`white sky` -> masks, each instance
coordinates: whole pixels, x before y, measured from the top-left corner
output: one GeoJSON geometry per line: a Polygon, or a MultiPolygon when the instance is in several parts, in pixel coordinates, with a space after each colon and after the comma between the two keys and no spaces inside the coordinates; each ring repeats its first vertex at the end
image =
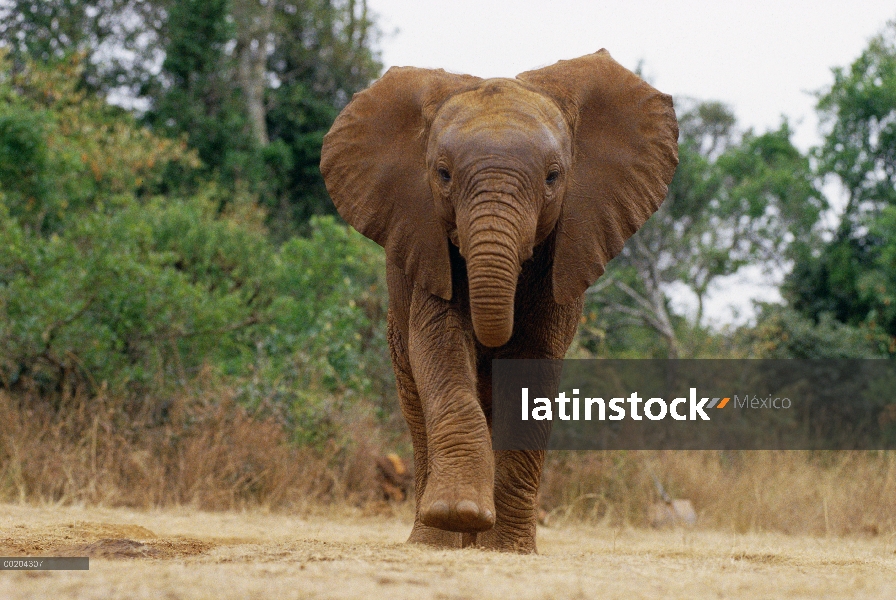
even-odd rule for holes
{"type": "Polygon", "coordinates": [[[655,87],[667,93],[724,101],[733,107],[741,124],[761,130],[777,126],[783,113],[797,126],[799,146],[806,148],[817,141],[811,92],[831,83],[830,67],[850,64],[887,21],[896,17],[896,4],[892,0],[818,1],[756,0],[749,2],[666,2],[646,0],[591,1],[577,0],[367,0],[386,34],[381,43],[385,66],[413,66],[439,68],[486,77],[514,77],[517,73],[606,48],[623,65],[632,69],[643,59],[645,75],[655,87]]]}
{"type": "MultiPolygon", "coordinates": [[[[380,41],[385,66],[413,66],[439,68],[486,77],[514,77],[517,73],[606,48],[618,62],[632,70],[642,60],[644,76],[661,91],[675,95],[723,101],[733,108],[742,129],[753,127],[758,132],[777,127],[785,114],[795,130],[794,142],[804,151],[820,141],[812,92],[832,83],[831,67],[849,65],[896,13],[894,0],[822,1],[755,0],[751,2],[628,0],[601,1],[561,0],[367,0],[386,36],[380,41]]],[[[756,276],[747,276],[746,281],[724,281],[707,306],[708,318],[717,323],[743,320],[753,314],[749,297],[771,300],[779,298],[776,289],[756,276]]]]}

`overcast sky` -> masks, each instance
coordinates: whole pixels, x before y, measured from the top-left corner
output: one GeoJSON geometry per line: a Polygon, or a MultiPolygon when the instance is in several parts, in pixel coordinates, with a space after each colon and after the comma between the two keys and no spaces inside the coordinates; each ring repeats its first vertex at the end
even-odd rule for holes
{"type": "MultiPolygon", "coordinates": [[[[831,67],[849,65],[891,18],[896,18],[896,4],[893,0],[819,1],[757,0],[750,2],[678,2],[642,0],[593,1],[571,0],[367,0],[385,34],[381,42],[384,65],[439,68],[486,77],[514,77],[517,73],[606,48],[618,62],[633,70],[643,60],[643,74],[657,88],[671,95],[720,100],[732,106],[742,129],[751,127],[760,132],[777,127],[785,114],[795,130],[794,142],[804,151],[820,141],[812,93],[832,83],[831,67]]],[[[714,323],[740,322],[752,314],[750,298],[773,300],[780,298],[774,286],[752,273],[722,283],[706,309],[708,316],[714,323]]],[[[679,294],[679,302],[687,305],[687,299],[679,294]]]]}
{"type": "Polygon", "coordinates": [[[414,66],[440,68],[487,77],[514,77],[517,73],[606,48],[621,63],[631,69],[643,60],[645,76],[662,92],[723,101],[732,106],[742,126],[763,130],[778,126],[782,114],[787,115],[797,130],[797,144],[805,149],[818,139],[811,92],[831,83],[830,67],[849,64],[896,13],[894,0],[822,1],[755,0],[751,2],[711,2],[540,0],[367,0],[386,35],[381,42],[385,66],[414,66]]]}

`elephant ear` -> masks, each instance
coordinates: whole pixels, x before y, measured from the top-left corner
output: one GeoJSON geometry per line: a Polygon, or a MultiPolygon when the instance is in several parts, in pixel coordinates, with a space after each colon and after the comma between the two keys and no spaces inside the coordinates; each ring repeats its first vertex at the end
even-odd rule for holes
{"type": "Polygon", "coordinates": [[[441,70],[431,70],[405,67],[391,69],[367,90],[357,93],[337,118],[324,140],[320,167],[329,193],[340,215],[355,229],[385,248],[387,258],[400,268],[417,285],[447,300],[453,295],[446,229],[436,212],[425,163],[428,128],[437,109],[452,94],[479,79],[474,77],[451,74],[441,70]]]}
{"type": "Polygon", "coordinates": [[[661,93],[613,60],[605,49],[596,53],[518,75],[519,79],[539,88],[560,106],[573,130],[573,160],[555,243],[553,275],[553,292],[556,303],[565,304],[578,298],[603,274],[606,264],[621,251],[626,240],[637,231],[662,203],[678,162],[677,142],[678,128],[671,96],[661,93]]]}

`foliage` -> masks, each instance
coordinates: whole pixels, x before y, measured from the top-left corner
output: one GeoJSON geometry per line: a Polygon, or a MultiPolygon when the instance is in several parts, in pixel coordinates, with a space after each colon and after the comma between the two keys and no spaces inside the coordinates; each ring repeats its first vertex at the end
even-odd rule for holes
{"type": "Polygon", "coordinates": [[[249,369],[251,380],[244,388],[244,400],[253,405],[268,402],[291,407],[290,417],[299,440],[305,442],[321,442],[340,435],[336,427],[341,413],[360,397],[374,398],[379,417],[386,420],[393,408],[394,384],[385,335],[386,295],[384,255],[378,246],[328,216],[312,218],[310,238],[291,238],[279,250],[269,284],[273,295],[267,315],[251,337],[255,355],[249,369]]]}
{"type": "Polygon", "coordinates": [[[0,0],[0,44],[12,53],[18,71],[30,60],[48,63],[63,61],[75,53],[84,57],[76,86],[107,97],[125,106],[140,108],[144,122],[159,134],[186,141],[202,160],[202,167],[184,169],[172,164],[165,177],[170,190],[196,190],[203,180],[214,180],[222,190],[221,203],[234,194],[249,194],[268,211],[270,228],[279,241],[302,231],[313,214],[335,214],[318,169],[321,141],[339,110],[353,94],[367,86],[381,71],[376,48],[380,34],[368,11],[366,0],[73,0],[0,0]]]}
{"type": "Polygon", "coordinates": [[[151,105],[145,116],[146,122],[169,135],[186,135],[205,165],[203,176],[216,178],[225,189],[248,191],[267,209],[272,231],[280,241],[301,230],[313,214],[335,214],[319,172],[321,139],[351,95],[367,86],[382,68],[376,57],[377,30],[367,13],[366,2],[349,2],[270,0],[264,3],[257,0],[181,0],[170,7],[165,36],[165,58],[160,76],[144,90],[151,105]]]}
{"type": "Polygon", "coordinates": [[[173,3],[169,11],[164,60],[160,76],[145,90],[153,102],[143,118],[157,133],[173,137],[184,136],[190,147],[196,149],[204,169],[169,174],[174,188],[180,183],[196,184],[199,179],[215,178],[227,188],[234,189],[241,181],[244,187],[263,180],[264,176],[260,157],[251,137],[246,134],[247,120],[238,89],[233,84],[234,58],[226,49],[237,31],[230,16],[230,0],[183,0],[173,3]]]}
{"type": "Polygon", "coordinates": [[[880,328],[892,336],[896,336],[896,270],[896,152],[896,21],[892,21],[849,67],[833,69],[834,83],[819,95],[818,108],[825,131],[824,143],[817,152],[821,174],[835,175],[847,192],[848,200],[840,223],[832,238],[817,256],[808,256],[797,264],[785,287],[786,294],[795,309],[817,321],[825,314],[831,314],[842,323],[880,328]]]}
{"type": "Polygon", "coordinates": [[[311,239],[294,239],[277,250],[260,229],[247,227],[240,215],[217,215],[214,203],[198,197],[174,204],[161,198],[142,205],[133,204],[110,216],[88,211],[58,234],[47,237],[31,234],[5,213],[0,231],[0,244],[9,250],[0,259],[0,307],[4,316],[0,328],[0,370],[4,386],[35,385],[48,393],[78,386],[96,390],[104,381],[114,389],[135,391],[184,384],[208,363],[222,375],[254,381],[246,391],[263,386],[267,400],[293,402],[347,389],[368,393],[389,387],[374,377],[387,378],[382,327],[385,300],[381,286],[382,258],[376,247],[329,219],[314,221],[311,239]]]}
{"type": "MultiPolygon", "coordinates": [[[[77,88],[77,82],[84,71],[83,61],[74,56],[52,69],[25,69],[0,81],[0,189],[10,214],[20,220],[22,225],[38,233],[58,232],[71,211],[77,212],[84,209],[113,210],[122,195],[133,194],[144,196],[163,188],[165,169],[174,163],[190,169],[198,165],[196,158],[181,142],[160,137],[137,125],[128,114],[77,88]]],[[[2,62],[0,68],[8,73],[8,62],[2,62]]]]}
{"type": "Polygon", "coordinates": [[[849,200],[846,211],[847,221],[860,218],[862,212],[871,211],[885,204],[896,205],[896,21],[891,21],[882,33],[873,38],[867,47],[848,69],[838,67],[833,69],[834,83],[820,94],[817,108],[825,130],[824,145],[819,149],[820,173],[837,175],[848,192],[849,200]]]}
{"type": "Polygon", "coordinates": [[[881,332],[868,327],[855,327],[841,323],[825,312],[817,323],[788,307],[776,305],[764,305],[755,326],[742,329],[739,333],[740,343],[749,348],[750,355],[759,358],[811,359],[862,358],[880,358],[896,353],[896,346],[881,332]]]}
{"type": "Polygon", "coordinates": [[[333,105],[318,98],[302,82],[290,86],[283,86],[270,92],[271,108],[268,114],[269,130],[273,142],[264,150],[265,163],[274,175],[273,180],[277,184],[261,199],[272,216],[269,223],[276,236],[282,237],[295,230],[297,224],[305,223],[313,214],[335,214],[335,209],[327,194],[319,168],[323,138],[338,113],[333,105]]]}
{"type": "Polygon", "coordinates": [[[186,386],[204,368],[230,383],[249,404],[287,416],[300,440],[319,442],[333,410],[348,407],[358,395],[390,397],[391,375],[384,340],[386,305],[382,249],[329,217],[312,219],[308,236],[274,244],[264,224],[264,214],[248,198],[231,195],[223,211],[220,206],[221,188],[205,184],[190,196],[155,194],[170,164],[193,165],[197,159],[179,143],[152,135],[128,115],[76,90],[77,67],[44,69],[33,66],[0,84],[0,154],[16,157],[0,169],[0,307],[0,387],[57,398],[78,390],[93,394],[104,388],[140,402],[162,401],[163,390],[186,386]]]}
{"type": "Polygon", "coordinates": [[[62,391],[71,386],[96,390],[105,381],[118,391],[124,386],[159,384],[166,380],[182,384],[188,370],[196,370],[205,359],[222,359],[240,350],[224,333],[240,320],[247,320],[249,310],[238,293],[213,290],[192,273],[176,268],[177,257],[154,239],[171,221],[192,222],[194,206],[165,207],[160,201],[145,207],[130,206],[110,216],[89,210],[67,224],[62,233],[46,237],[27,233],[13,218],[4,219],[2,245],[11,249],[0,264],[0,305],[3,309],[2,360],[5,386],[36,385],[43,391],[62,391]]]}
{"type": "Polygon", "coordinates": [[[157,44],[164,27],[164,9],[169,0],[0,0],[0,44],[12,53],[17,69],[21,69],[29,61],[50,64],[64,60],[73,53],[86,55],[85,68],[81,71],[78,83],[92,91],[106,93],[117,92],[132,96],[138,93],[141,86],[152,78],[154,69],[158,62],[157,44]]]}
{"type": "Polygon", "coordinates": [[[322,140],[336,116],[354,94],[368,86],[381,73],[382,65],[378,56],[379,30],[369,13],[366,0],[308,1],[276,0],[271,31],[274,39],[267,63],[267,71],[275,83],[268,88],[266,96],[266,123],[271,144],[265,151],[266,164],[273,174],[273,183],[264,199],[271,216],[272,231],[281,238],[316,214],[335,214],[335,209],[326,192],[319,169],[322,140]]]}

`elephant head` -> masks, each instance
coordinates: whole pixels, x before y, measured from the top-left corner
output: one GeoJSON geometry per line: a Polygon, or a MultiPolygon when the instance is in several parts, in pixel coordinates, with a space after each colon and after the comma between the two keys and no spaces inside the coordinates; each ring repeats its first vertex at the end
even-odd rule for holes
{"type": "Polygon", "coordinates": [[[385,247],[387,258],[420,287],[448,301],[453,295],[448,243],[454,244],[466,260],[472,322],[478,340],[489,347],[505,345],[513,331],[514,297],[521,264],[551,237],[553,299],[561,305],[577,299],[603,272],[606,264],[661,204],[677,163],[677,125],[671,100],[614,61],[605,50],[520,75],[514,79],[487,79],[417,68],[393,68],[367,90],[357,94],[339,116],[323,142],[321,169],[329,192],[339,212],[355,229],[385,247]]]}

